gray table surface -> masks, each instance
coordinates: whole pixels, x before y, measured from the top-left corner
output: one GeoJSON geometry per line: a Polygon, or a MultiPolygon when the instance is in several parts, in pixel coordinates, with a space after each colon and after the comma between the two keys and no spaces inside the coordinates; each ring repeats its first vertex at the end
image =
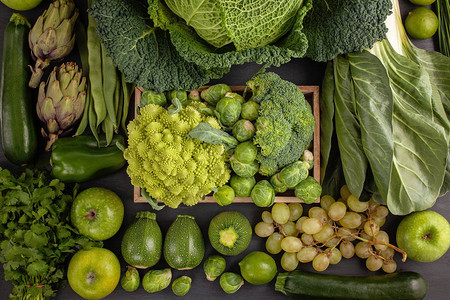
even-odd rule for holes
{"type": "MultiPolygon", "coordinates": [[[[201,266],[189,271],[173,271],[174,278],[184,275],[188,275],[193,279],[192,288],[184,299],[208,299],[224,297],[238,299],[287,299],[283,294],[274,291],[274,281],[268,284],[260,286],[254,286],[247,283],[235,294],[227,295],[221,290],[218,280],[209,283],[205,278],[202,267],[201,266]]],[[[249,220],[252,226],[259,222],[262,209],[250,204],[234,204],[225,208],[215,204],[203,204],[193,207],[181,207],[175,210],[166,208],[156,214],[164,235],[172,221],[180,214],[188,214],[194,216],[197,222],[202,229],[206,244],[206,257],[214,252],[207,239],[207,230],[210,219],[221,211],[228,210],[237,210],[244,214],[249,220]]],[[[152,210],[147,204],[133,204],[133,188],[124,169],[109,176],[83,184],[82,189],[94,186],[109,188],[120,196],[125,206],[125,217],[120,231],[112,238],[105,242],[105,247],[113,251],[119,257],[123,271],[126,265],[120,254],[120,241],[125,230],[132,222],[137,211],[152,210]]],[[[409,260],[402,264],[400,254],[395,255],[398,266],[398,271],[415,271],[423,275],[429,283],[429,290],[425,300],[440,300],[449,299],[448,290],[448,284],[450,280],[450,250],[440,259],[432,263],[420,263],[409,260]]],[[[285,79],[300,85],[320,85],[322,80],[325,65],[313,62],[306,59],[295,59],[280,68],[271,68],[285,79]]],[[[348,275],[360,275],[383,274],[382,270],[374,273],[366,269],[364,260],[356,258],[342,260],[339,264],[329,267],[325,273],[348,275]]],[[[246,64],[241,66],[236,66],[219,81],[232,85],[242,85],[260,68],[257,64],[246,64]]],[[[228,271],[239,273],[238,263],[249,251],[264,250],[265,240],[254,235],[249,248],[243,253],[237,256],[226,258],[228,271]]],[[[141,299],[150,297],[141,286],[136,292],[130,293],[124,291],[119,285],[113,293],[109,295],[106,299],[141,299]]],[[[438,200],[432,209],[450,220],[450,195],[446,195],[438,200]]],[[[3,42],[3,31],[13,11],[0,3],[0,41],[3,42]]],[[[391,239],[395,239],[395,230],[402,217],[389,216],[383,228],[389,233],[391,239]]],[[[42,4],[33,10],[23,13],[32,24],[48,5],[50,0],[44,0],[42,4]]],[[[4,278],[0,269],[0,299],[7,299],[12,287],[4,278]]],[[[81,299],[68,285],[58,293],[56,299],[81,299]]],[[[169,288],[161,292],[151,295],[151,299],[161,299],[176,298],[169,288]]],[[[414,41],[417,46],[430,50],[438,44],[430,39],[423,41],[414,41]]],[[[0,156],[0,167],[18,171],[17,167],[9,163],[1,151],[0,156]]],[[[400,0],[403,17],[414,6],[405,0],[400,0]]],[[[311,264],[299,264],[299,270],[313,271],[311,264]]],[[[163,259],[153,268],[164,268],[168,266],[163,259]]],[[[84,1],[75,0],[81,11],[85,10],[84,1]]],[[[277,254],[275,258],[281,272],[279,264],[281,256],[277,254]]],[[[86,22],[86,13],[81,13],[81,19],[86,22]]],[[[66,60],[78,60],[73,54],[66,60]]],[[[0,58],[2,53],[2,47],[0,47],[0,58]]],[[[141,271],[141,278],[145,273],[141,271]]]]}

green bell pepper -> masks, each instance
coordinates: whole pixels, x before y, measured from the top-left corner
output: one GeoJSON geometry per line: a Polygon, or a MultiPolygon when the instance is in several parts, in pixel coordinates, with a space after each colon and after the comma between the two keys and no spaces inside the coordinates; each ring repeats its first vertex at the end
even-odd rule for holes
{"type": "Polygon", "coordinates": [[[123,145],[125,144],[123,136],[119,135],[115,135],[110,145],[107,146],[105,135],[100,137],[100,146],[94,136],[88,135],[60,138],[52,145],[52,152],[50,160],[53,176],[64,182],[82,182],[109,174],[119,170],[125,165],[125,160],[122,152],[116,144],[118,142],[123,145]]]}

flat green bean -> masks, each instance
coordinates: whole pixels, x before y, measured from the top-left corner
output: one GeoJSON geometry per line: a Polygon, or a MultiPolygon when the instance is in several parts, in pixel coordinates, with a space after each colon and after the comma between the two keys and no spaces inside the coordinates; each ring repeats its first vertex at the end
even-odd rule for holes
{"type": "Polygon", "coordinates": [[[87,127],[89,120],[89,114],[90,98],[90,86],[89,83],[87,87],[86,96],[85,105],[82,117],[76,132],[74,135],[75,136],[82,135],[87,127]]]}
{"type": "Polygon", "coordinates": [[[127,131],[126,127],[126,123],[128,116],[129,109],[130,103],[130,98],[133,93],[134,87],[135,89],[135,84],[127,84],[125,78],[125,76],[122,72],[121,80],[122,82],[123,98],[124,96],[123,107],[121,122],[121,126],[126,133],[127,131]]]}
{"type": "Polygon", "coordinates": [[[94,102],[91,97],[91,99],[89,107],[89,123],[92,134],[93,134],[97,141],[98,145],[100,145],[97,129],[97,119],[96,114],[94,110],[94,102]]]}
{"type": "Polygon", "coordinates": [[[115,111],[116,121],[114,125],[115,132],[118,133],[118,130],[120,125],[122,113],[124,99],[123,98],[123,92],[121,88],[122,86],[121,78],[119,75],[119,78],[120,82],[116,85],[114,107],[115,105],[115,111]]]}
{"type": "Polygon", "coordinates": [[[79,19],[76,23],[76,29],[75,27],[76,35],[76,42],[81,61],[82,65],[82,76],[88,76],[89,72],[88,50],[87,45],[87,35],[86,30],[83,24],[79,19]]]}
{"type": "Polygon", "coordinates": [[[114,123],[109,119],[111,118],[106,118],[103,123],[104,125],[105,123],[105,132],[107,144],[108,145],[110,144],[113,138],[114,132],[114,123]]]}
{"type": "Polygon", "coordinates": [[[105,47],[101,43],[102,63],[102,67],[103,89],[103,93],[108,116],[111,120],[114,125],[116,122],[115,108],[114,106],[116,85],[119,84],[117,76],[116,68],[111,58],[107,54],[105,47]]]}

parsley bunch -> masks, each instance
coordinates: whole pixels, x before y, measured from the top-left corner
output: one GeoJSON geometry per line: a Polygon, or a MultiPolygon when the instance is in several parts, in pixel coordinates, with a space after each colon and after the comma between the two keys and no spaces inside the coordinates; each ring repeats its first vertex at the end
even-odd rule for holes
{"type": "Polygon", "coordinates": [[[69,223],[70,206],[76,193],[75,188],[73,195],[64,194],[64,183],[52,178],[47,172],[28,169],[16,179],[8,170],[0,168],[0,261],[3,265],[5,279],[15,285],[9,299],[48,299],[55,296],[58,289],[65,285],[64,274],[64,264],[67,256],[81,248],[91,248],[100,244],[80,235],[69,223]]]}

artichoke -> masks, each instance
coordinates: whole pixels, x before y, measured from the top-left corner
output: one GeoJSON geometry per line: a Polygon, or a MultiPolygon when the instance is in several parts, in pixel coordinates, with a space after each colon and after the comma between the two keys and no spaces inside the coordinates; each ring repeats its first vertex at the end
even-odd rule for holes
{"type": "Polygon", "coordinates": [[[43,136],[49,139],[46,147],[46,151],[50,150],[51,146],[57,139],[59,135],[69,133],[75,123],[79,120],[82,115],[85,106],[86,94],[86,78],[82,76],[82,71],[78,67],[76,63],[69,62],[53,69],[46,83],[42,81],[39,87],[38,98],[36,108],[39,119],[46,124],[46,130],[41,130],[43,136]]]}
{"type": "Polygon", "coordinates": [[[37,87],[43,74],[43,70],[49,65],[51,61],[55,61],[63,58],[71,52],[74,46],[75,40],[74,28],[79,12],[72,0],[55,0],[43,14],[38,19],[29,33],[29,44],[33,58],[36,62],[34,68],[31,67],[32,75],[29,84],[30,87],[35,88],[37,87]]]}

